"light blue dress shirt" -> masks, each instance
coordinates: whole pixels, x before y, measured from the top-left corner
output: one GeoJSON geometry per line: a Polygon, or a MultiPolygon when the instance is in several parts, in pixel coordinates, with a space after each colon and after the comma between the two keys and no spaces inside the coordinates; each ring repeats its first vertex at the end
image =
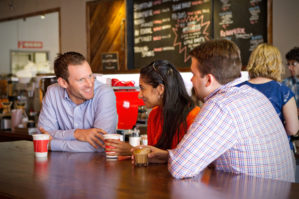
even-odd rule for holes
{"type": "Polygon", "coordinates": [[[104,130],[108,133],[115,133],[117,125],[118,119],[116,107],[116,98],[113,89],[109,86],[95,80],[94,92],[94,96],[92,99],[88,100],[81,104],[77,105],[69,98],[67,91],[56,83],[48,87],[46,94],[43,100],[43,105],[39,117],[38,127],[41,127],[50,133],[53,138],[51,142],[51,150],[56,151],[85,152],[104,151],[100,146],[97,150],[87,142],[78,141],[74,137],[74,131],[77,129],[82,129],[99,128],[104,130]]]}

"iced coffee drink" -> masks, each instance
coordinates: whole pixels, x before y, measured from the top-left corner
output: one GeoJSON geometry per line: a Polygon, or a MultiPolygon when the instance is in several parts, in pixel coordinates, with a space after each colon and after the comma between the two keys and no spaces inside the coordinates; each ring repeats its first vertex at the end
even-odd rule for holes
{"type": "Polygon", "coordinates": [[[134,158],[135,166],[148,166],[148,154],[150,153],[150,149],[145,147],[139,146],[140,147],[136,147],[133,152],[134,158]]]}

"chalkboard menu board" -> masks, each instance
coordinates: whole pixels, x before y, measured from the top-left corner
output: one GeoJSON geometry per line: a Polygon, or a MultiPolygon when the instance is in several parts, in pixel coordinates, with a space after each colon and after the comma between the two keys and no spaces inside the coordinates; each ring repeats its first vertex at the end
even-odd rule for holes
{"type": "Polygon", "coordinates": [[[267,0],[248,0],[244,1],[222,0],[214,0],[214,38],[225,38],[233,41],[240,47],[243,66],[247,65],[248,59],[253,49],[259,44],[267,41],[267,0]]]}
{"type": "Polygon", "coordinates": [[[241,48],[241,53],[243,65],[247,65],[248,58],[252,50],[260,43],[267,42],[267,0],[186,0],[132,0],[132,19],[133,23],[132,28],[134,30],[132,36],[133,52],[133,68],[139,68],[157,59],[166,59],[173,63],[176,67],[183,68],[189,67],[191,62],[190,51],[201,43],[214,38],[225,38],[234,41],[241,48]]]}
{"type": "Polygon", "coordinates": [[[190,58],[189,53],[194,47],[207,40],[211,39],[211,7],[210,0],[191,1],[169,0],[155,0],[151,1],[145,0],[134,0],[133,8],[134,16],[134,64],[135,68],[139,68],[157,59],[167,59],[177,67],[189,67],[191,58],[190,58]]]}

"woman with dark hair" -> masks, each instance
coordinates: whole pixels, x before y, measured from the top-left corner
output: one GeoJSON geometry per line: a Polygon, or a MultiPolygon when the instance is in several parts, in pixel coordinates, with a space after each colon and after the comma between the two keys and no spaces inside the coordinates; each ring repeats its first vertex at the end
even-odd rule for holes
{"type": "Polygon", "coordinates": [[[175,148],[187,131],[188,127],[190,126],[200,109],[201,108],[195,106],[193,101],[186,90],[182,77],[172,64],[164,60],[159,60],[153,62],[147,66],[142,68],[140,72],[140,90],[139,97],[142,98],[145,104],[149,108],[153,108],[148,119],[148,127],[147,131],[148,135],[148,143],[162,149],[166,149],[175,148]]]}
{"type": "MultiPolygon", "coordinates": [[[[147,108],[153,108],[149,115],[147,128],[148,144],[164,150],[167,149],[175,148],[185,134],[199,112],[200,108],[194,105],[192,98],[188,95],[181,75],[171,63],[165,60],[157,60],[146,66],[141,69],[139,83],[140,87],[139,98],[143,99],[144,103],[147,108]]],[[[128,144],[123,142],[111,140],[108,145],[115,147],[114,151],[120,155],[129,154],[132,147],[128,144]]]]}

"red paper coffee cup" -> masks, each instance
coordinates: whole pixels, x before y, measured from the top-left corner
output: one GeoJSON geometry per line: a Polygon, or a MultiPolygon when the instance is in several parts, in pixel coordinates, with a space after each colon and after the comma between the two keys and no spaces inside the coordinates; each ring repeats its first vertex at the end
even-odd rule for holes
{"type": "Polygon", "coordinates": [[[46,134],[35,134],[31,136],[33,136],[34,150],[36,158],[37,157],[47,157],[48,149],[49,138],[50,136],[46,134]]]}
{"type": "MultiPolygon", "coordinates": [[[[115,158],[119,157],[114,153],[116,152],[111,152],[109,149],[115,148],[111,146],[107,146],[107,144],[105,148],[106,152],[106,158],[115,158]]],[[[122,135],[116,134],[104,134],[103,137],[104,135],[104,140],[110,139],[119,140],[120,140],[121,136],[122,135]]]]}

